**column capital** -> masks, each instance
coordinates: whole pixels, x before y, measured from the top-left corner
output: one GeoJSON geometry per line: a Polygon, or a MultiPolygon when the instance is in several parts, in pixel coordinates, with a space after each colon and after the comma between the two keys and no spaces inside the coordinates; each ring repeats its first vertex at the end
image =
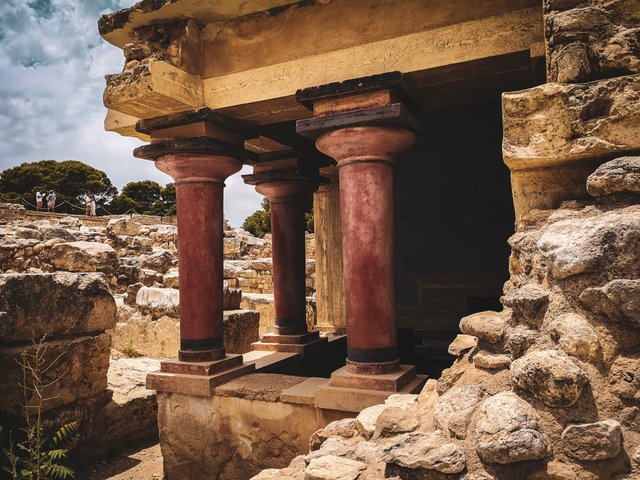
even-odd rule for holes
{"type": "Polygon", "coordinates": [[[395,127],[375,126],[356,126],[333,130],[321,135],[316,141],[316,145],[319,150],[335,159],[339,167],[356,162],[385,162],[392,163],[397,155],[401,152],[410,149],[415,142],[416,136],[412,131],[395,127]]]}
{"type": "Polygon", "coordinates": [[[242,163],[250,164],[258,161],[258,156],[244,148],[244,143],[246,139],[256,138],[257,134],[254,130],[233,118],[206,108],[193,111],[185,112],[137,121],[136,131],[150,136],[151,143],[134,149],[134,156],[138,158],[157,161],[165,157],[172,157],[186,159],[188,155],[193,161],[192,169],[196,170],[204,167],[196,165],[197,161],[205,162],[228,158],[233,158],[242,163]]]}
{"type": "Polygon", "coordinates": [[[319,185],[328,183],[328,179],[320,175],[318,166],[312,162],[297,158],[291,158],[253,164],[253,175],[243,175],[244,182],[255,187],[258,192],[268,198],[270,202],[295,198],[304,197],[316,191],[319,185]]]}
{"type": "Polygon", "coordinates": [[[404,76],[399,71],[351,80],[300,90],[295,94],[298,101],[313,111],[313,117],[296,121],[296,131],[301,135],[314,139],[330,131],[363,126],[391,127],[410,131],[415,134],[420,132],[420,124],[414,117],[414,112],[420,109],[420,102],[413,93],[413,88],[404,76]]]}

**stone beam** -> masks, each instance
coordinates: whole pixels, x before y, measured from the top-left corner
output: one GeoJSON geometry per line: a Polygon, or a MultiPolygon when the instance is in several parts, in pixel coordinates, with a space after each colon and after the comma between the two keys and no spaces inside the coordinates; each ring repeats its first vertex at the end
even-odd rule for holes
{"type": "Polygon", "coordinates": [[[419,32],[275,64],[209,78],[203,80],[203,97],[206,106],[216,109],[271,102],[271,108],[255,108],[257,123],[266,112],[280,113],[278,120],[302,118],[305,114],[303,107],[297,106],[292,95],[296,90],[324,84],[343,81],[354,77],[354,71],[359,76],[368,76],[393,71],[408,73],[432,69],[447,65],[531,50],[531,45],[538,43],[542,37],[542,20],[540,8],[532,8],[507,13],[499,16],[486,18],[419,32]]]}
{"type": "Polygon", "coordinates": [[[202,83],[199,77],[190,74],[164,61],[150,60],[138,65],[133,69],[126,70],[120,74],[107,76],[107,84],[103,98],[105,106],[110,109],[132,116],[140,118],[151,118],[174,113],[196,109],[202,107],[202,83]]]}

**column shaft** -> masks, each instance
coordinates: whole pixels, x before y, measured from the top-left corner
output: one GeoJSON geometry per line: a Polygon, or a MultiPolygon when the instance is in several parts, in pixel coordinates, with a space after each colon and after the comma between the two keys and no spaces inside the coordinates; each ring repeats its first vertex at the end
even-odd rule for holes
{"type": "Polygon", "coordinates": [[[393,283],[393,167],[390,162],[372,162],[349,163],[339,166],[342,219],[344,273],[346,292],[346,306],[348,318],[348,357],[350,361],[361,363],[373,363],[391,362],[397,360],[397,341],[395,321],[395,305],[393,283]]]}
{"type": "Polygon", "coordinates": [[[288,197],[284,198],[274,198],[270,203],[272,246],[272,266],[274,290],[275,316],[275,331],[281,335],[301,335],[307,333],[306,316],[305,235],[304,197],[288,197]]]}
{"type": "Polygon", "coordinates": [[[224,179],[241,169],[240,161],[231,157],[219,155],[185,154],[170,154],[156,159],[156,167],[175,178],[178,228],[178,249],[180,280],[180,342],[179,361],[214,361],[225,357],[223,338],[223,197],[224,179]]]}
{"type": "Polygon", "coordinates": [[[178,224],[179,247],[178,251],[180,274],[180,352],[217,349],[223,348],[223,277],[221,273],[223,269],[222,247],[223,237],[223,184],[216,182],[188,181],[176,181],[177,220],[178,224]]]}

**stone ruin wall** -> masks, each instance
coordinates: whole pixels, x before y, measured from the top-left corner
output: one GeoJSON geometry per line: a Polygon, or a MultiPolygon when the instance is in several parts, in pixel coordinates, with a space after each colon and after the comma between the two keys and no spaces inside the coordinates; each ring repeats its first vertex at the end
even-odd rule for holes
{"type": "MultiPolygon", "coordinates": [[[[15,205],[0,204],[0,351],[0,368],[8,385],[16,385],[0,394],[1,410],[16,420],[24,399],[18,386],[21,372],[15,360],[25,348],[33,352],[32,340],[46,335],[47,362],[63,354],[46,379],[65,373],[48,393],[55,398],[45,404],[46,414],[62,422],[80,419],[82,443],[76,454],[98,456],[156,433],[157,410],[155,393],[145,389],[146,373],[159,369],[159,359],[175,356],[179,346],[179,286],[176,227],[172,224],[155,224],[147,217],[82,220],[78,218],[32,214],[15,205]]],[[[243,230],[226,228],[224,245],[226,286],[224,294],[225,346],[230,353],[245,353],[273,323],[273,298],[270,281],[271,257],[270,240],[255,238],[243,230]]],[[[313,294],[314,279],[313,258],[313,235],[308,235],[307,242],[309,294],[313,294]]],[[[314,322],[313,297],[309,297],[310,322],[314,322]]]]}
{"type": "Polygon", "coordinates": [[[505,162],[511,167],[517,219],[516,231],[510,239],[510,278],[504,287],[501,312],[483,312],[460,319],[461,333],[448,349],[457,360],[438,380],[430,379],[420,395],[392,395],[385,404],[367,408],[356,417],[331,423],[310,438],[310,454],[298,456],[284,469],[263,470],[254,480],[350,479],[553,480],[636,480],[640,478],[640,244],[640,100],[640,5],[636,0],[544,0],[549,84],[503,96],[505,162]]]}

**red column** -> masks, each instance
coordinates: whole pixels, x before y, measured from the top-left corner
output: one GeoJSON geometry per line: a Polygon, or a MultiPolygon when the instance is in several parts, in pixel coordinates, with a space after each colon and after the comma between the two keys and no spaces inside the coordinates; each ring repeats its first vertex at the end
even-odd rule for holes
{"type": "Polygon", "coordinates": [[[279,335],[307,335],[306,312],[305,238],[305,202],[307,197],[317,189],[317,183],[307,180],[297,180],[275,181],[260,183],[256,186],[257,191],[267,197],[270,203],[272,246],[272,265],[275,312],[275,332],[279,335]]]}
{"type": "Polygon", "coordinates": [[[393,236],[394,226],[393,203],[393,168],[395,156],[413,145],[416,137],[411,131],[393,127],[361,126],[338,129],[327,133],[318,138],[316,145],[320,151],[334,158],[338,162],[341,203],[348,353],[347,369],[355,373],[374,374],[394,372],[399,368],[397,349],[393,271],[393,236]]]}
{"type": "Polygon", "coordinates": [[[179,361],[210,361],[224,358],[225,352],[223,342],[223,196],[224,180],[241,169],[241,161],[227,156],[192,154],[169,154],[156,159],[156,167],[173,177],[176,187],[177,214],[179,246],[178,251],[180,275],[180,342],[179,361]]]}

